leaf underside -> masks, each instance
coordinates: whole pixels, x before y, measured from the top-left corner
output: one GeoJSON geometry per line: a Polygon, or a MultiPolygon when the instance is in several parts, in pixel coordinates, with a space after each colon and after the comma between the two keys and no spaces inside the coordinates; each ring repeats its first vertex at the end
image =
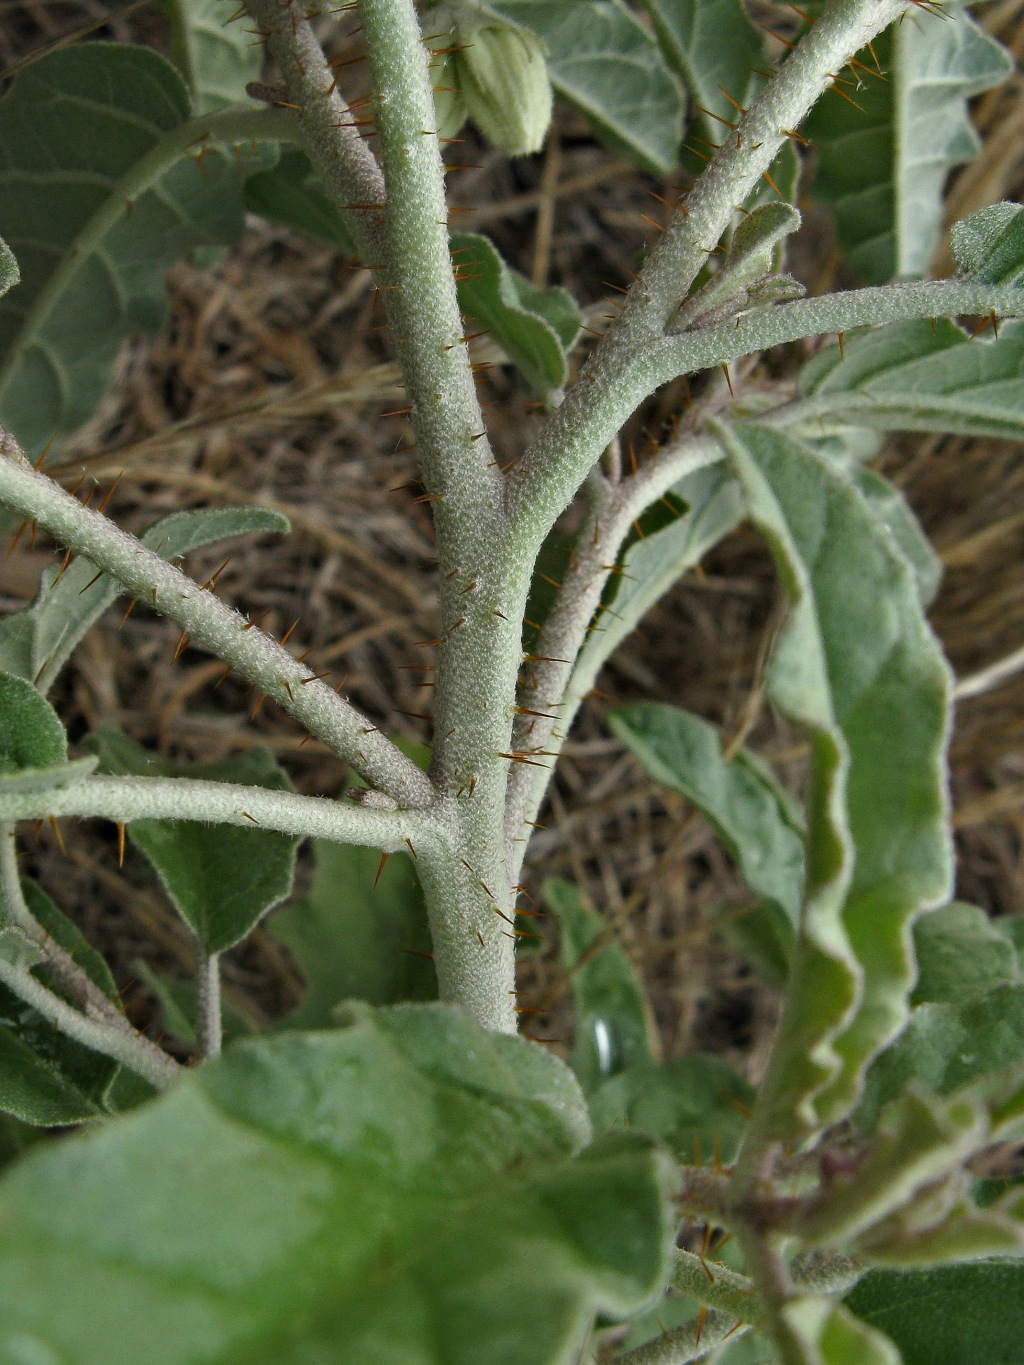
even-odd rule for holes
{"type": "Polygon", "coordinates": [[[914,966],[907,933],[914,916],[948,897],[952,859],[947,823],[945,761],[950,696],[949,670],[923,616],[915,574],[848,475],[783,434],[750,425],[724,433],[754,521],[772,548],[792,609],[771,665],[768,685],[775,702],[809,733],[813,758],[808,799],[808,884],[787,1005],[765,1101],[771,1110],[770,1124],[786,1135],[839,1119],[855,1104],[865,1066],[906,1022],[914,966]]]}
{"type": "Polygon", "coordinates": [[[875,74],[875,58],[866,50],[859,53],[857,88],[844,79],[843,95],[828,91],[806,121],[806,136],[818,146],[818,167],[812,194],[833,208],[841,251],[867,284],[882,284],[895,277],[925,275],[942,232],[942,191],[950,168],[972,160],[982,147],[968,115],[967,99],[1005,81],[1014,66],[1007,52],[962,8],[949,5],[936,14],[919,5],[914,13],[879,36],[872,45],[885,79],[875,74]]]}

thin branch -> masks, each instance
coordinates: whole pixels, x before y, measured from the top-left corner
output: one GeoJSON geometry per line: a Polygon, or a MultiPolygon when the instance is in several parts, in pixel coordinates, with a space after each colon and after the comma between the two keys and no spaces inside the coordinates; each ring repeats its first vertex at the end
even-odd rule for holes
{"type": "Polygon", "coordinates": [[[1017,675],[1024,669],[1024,646],[999,660],[958,681],[955,685],[953,695],[955,701],[963,701],[983,694],[1001,685],[1017,675]]]}
{"type": "Polygon", "coordinates": [[[516,883],[527,843],[522,839],[528,822],[535,820],[560,751],[586,693],[595,683],[595,669],[579,670],[578,662],[623,541],[642,511],[684,477],[725,458],[720,445],[712,439],[690,437],[667,449],[615,487],[603,479],[594,493],[591,510],[578,534],[572,557],[535,647],[536,661],[520,696],[522,709],[540,714],[519,717],[514,742],[516,749],[534,749],[544,756],[536,761],[543,766],[522,765],[510,774],[506,821],[511,880],[516,883]]]}
{"type": "Polygon", "coordinates": [[[383,214],[361,206],[383,204],[385,196],[384,179],[361,133],[361,119],[347,106],[306,14],[292,3],[280,3],[276,0],[246,0],[246,8],[255,21],[285,81],[289,105],[293,105],[308,151],[331,198],[339,208],[359,248],[370,266],[380,263],[383,214]]]}
{"type": "Polygon", "coordinates": [[[32,915],[24,899],[17,867],[13,825],[4,824],[0,829],[0,908],[7,920],[36,945],[45,959],[44,966],[56,982],[79,1003],[81,1012],[37,980],[28,967],[14,965],[0,956],[0,981],[19,998],[36,1009],[62,1033],[88,1047],[118,1061],[159,1088],[167,1086],[182,1069],[153,1042],[136,1031],[114,1005],[32,915]]]}
{"type": "Polygon", "coordinates": [[[533,537],[548,530],[593,464],[639,403],[663,384],[682,375],[719,366],[773,346],[806,338],[898,321],[963,314],[1009,316],[1024,316],[1024,291],[1019,287],[952,280],[860,289],[779,305],[742,315],[730,321],[618,350],[614,385],[606,387],[603,403],[577,404],[570,413],[571,395],[543,434],[546,465],[538,461],[536,477],[517,491],[510,512],[515,527],[532,543],[533,537]],[[563,444],[549,446],[550,432],[558,432],[563,444]],[[576,461],[571,477],[567,473],[571,461],[576,461]],[[562,426],[572,418],[570,431],[562,426]]]}
{"type": "Polygon", "coordinates": [[[309,731],[400,804],[422,808],[432,803],[433,790],[426,776],[365,717],[277,643],[228,606],[99,513],[83,506],[46,476],[33,470],[12,437],[0,435],[0,487],[0,503],[20,513],[105,571],[154,610],[176,622],[191,640],[208,648],[305,726],[309,731]]]}
{"type": "Polygon", "coordinates": [[[221,1054],[222,1044],[222,1024],[220,958],[219,953],[208,953],[202,945],[197,944],[196,993],[196,1043],[199,1057],[205,1061],[213,1060],[221,1054]]]}
{"type": "Polygon", "coordinates": [[[40,949],[45,958],[45,969],[56,984],[76,1002],[85,1023],[110,1035],[118,1035],[118,1053],[111,1052],[109,1047],[97,1047],[106,1054],[114,1057],[151,1081],[155,1075],[164,1075],[163,1085],[176,1074],[178,1067],[155,1043],[136,1031],[117,1007],[96,985],[86,973],[33,916],[24,898],[17,863],[14,824],[5,822],[0,825],[0,916],[19,929],[40,949]],[[125,1060],[124,1051],[136,1060],[125,1060]]]}
{"type": "Polygon", "coordinates": [[[538,546],[625,419],[661,379],[629,371],[641,343],[656,341],[740,206],[768,170],[779,149],[849,58],[905,10],[910,0],[829,0],[818,19],[727,137],[643,267],[643,274],[631,287],[621,315],[588,362],[569,397],[510,475],[507,502],[514,524],[538,546]]]}
{"type": "Polygon", "coordinates": [[[634,1349],[612,1357],[612,1365],[685,1365],[707,1358],[726,1338],[735,1339],[751,1329],[737,1317],[712,1309],[694,1319],[634,1349]]]}
{"type": "Polygon", "coordinates": [[[185,778],[100,776],[88,778],[76,784],[39,791],[0,795],[0,820],[10,821],[65,816],[105,819],[124,824],[143,819],[173,819],[272,830],[282,833],[380,849],[386,853],[404,849],[410,837],[426,846],[438,845],[440,837],[434,822],[417,812],[379,808],[253,786],[185,778]]]}

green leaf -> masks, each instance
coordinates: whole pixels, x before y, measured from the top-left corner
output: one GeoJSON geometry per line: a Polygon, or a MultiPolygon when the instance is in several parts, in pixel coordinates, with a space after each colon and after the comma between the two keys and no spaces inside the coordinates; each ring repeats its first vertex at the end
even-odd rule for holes
{"type": "Polygon", "coordinates": [[[769,670],[769,694],[811,736],[812,766],[808,802],[808,885],[789,996],[767,1089],[770,1124],[790,1134],[841,1118],[856,1102],[865,1065],[904,1026],[914,976],[907,931],[917,914],[948,897],[952,866],[945,793],[945,755],[950,699],[949,671],[925,620],[912,570],[855,486],[833,464],[781,433],[751,426],[720,430],[747,495],[752,518],[771,545],[792,609],[769,670]]]}
{"type": "Polygon", "coordinates": [[[1024,1065],[1024,987],[1015,983],[996,987],[981,996],[956,1002],[925,1003],[913,1010],[907,1025],[898,1038],[875,1059],[867,1074],[864,1094],[854,1116],[858,1128],[872,1130],[882,1107],[915,1083],[942,1097],[968,1085],[981,1082],[1024,1065]]]}
{"type": "Polygon", "coordinates": [[[578,336],[582,320],[574,299],[562,288],[538,289],[508,267],[488,238],[476,234],[456,233],[451,236],[452,255],[463,277],[458,286],[459,307],[470,320],[470,331],[486,330],[539,393],[546,394],[563,386],[568,376],[566,353],[578,336]]]}
{"type": "Polygon", "coordinates": [[[752,69],[762,60],[764,43],[761,35],[750,23],[741,0],[640,0],[650,17],[667,61],[688,89],[696,105],[706,134],[721,133],[720,118],[734,123],[740,115],[723,91],[745,107],[760,82],[752,69]],[[709,119],[702,109],[718,117],[709,119]]]}
{"type": "Polygon", "coordinates": [[[390,855],[375,884],[381,856],[376,850],[319,841],[314,844],[317,868],[309,895],[279,910],[269,923],[269,932],[288,947],[308,985],[308,996],[288,1018],[289,1026],[307,1028],[329,1025],[334,1008],[341,1000],[358,999],[377,1005],[437,998],[436,974],[429,958],[432,946],[422,892],[411,859],[403,854],[390,855]]]}
{"type": "Polygon", "coordinates": [[[193,107],[197,113],[204,113],[228,106],[249,103],[245,85],[261,76],[263,57],[260,45],[254,42],[244,20],[227,23],[233,10],[226,0],[162,0],[162,7],[170,20],[172,32],[172,57],[192,94],[193,107]]]}
{"type": "Polygon", "coordinates": [[[805,1351],[806,1365],[905,1365],[896,1347],[883,1333],[861,1322],[842,1305],[827,1297],[805,1296],[788,1302],[782,1310],[782,1315],[805,1351]]]}
{"type": "Polygon", "coordinates": [[[768,767],[751,752],[742,748],[728,760],[723,755],[719,729],[691,713],[668,705],[641,703],[611,711],[608,722],[614,733],[623,740],[653,779],[686,797],[710,820],[752,891],[769,899],[780,908],[795,929],[799,922],[805,872],[802,822],[791,798],[779,785],[768,767]]]}
{"type": "Polygon", "coordinates": [[[922,319],[848,335],[845,340],[845,361],[838,345],[825,346],[801,371],[798,389],[803,400],[777,412],[778,420],[806,423],[809,435],[820,431],[824,421],[851,422],[864,427],[1024,439],[1024,323],[1001,324],[997,340],[973,339],[952,321],[940,318],[932,323],[922,319]]]}
{"type": "Polygon", "coordinates": [[[0,298],[8,291],[20,282],[20,272],[17,261],[5,242],[0,237],[0,298]]]}
{"type": "Polygon", "coordinates": [[[856,54],[861,78],[856,89],[845,82],[842,94],[827,92],[804,125],[808,137],[817,145],[817,172],[812,193],[834,210],[840,248],[866,284],[882,284],[895,277],[925,275],[940,237],[942,222],[942,194],[949,169],[972,160],[982,148],[967,111],[968,99],[1003,82],[1014,67],[1008,52],[960,6],[943,6],[940,14],[919,6],[912,17],[896,24],[873,42],[884,79],[874,74],[874,57],[866,50],[856,54]]]}
{"type": "Polygon", "coordinates": [[[84,758],[76,761],[60,763],[49,767],[24,769],[13,773],[0,773],[0,795],[32,793],[62,789],[78,784],[90,776],[97,764],[96,758],[84,758]]]}
{"type": "Polygon", "coordinates": [[[65,766],[67,754],[67,738],[59,718],[53,709],[28,681],[11,674],[0,672],[0,773],[17,773],[27,769],[51,769],[65,766]]]}
{"type": "Polygon", "coordinates": [[[91,416],[106,387],[121,342],[134,331],[156,331],[167,312],[163,279],[169,266],[196,247],[234,243],[244,228],[240,185],[245,170],[230,150],[205,142],[200,163],[188,144],[189,95],[179,75],[163,57],[145,47],[91,42],[55,50],[21,70],[0,102],[0,232],[18,256],[22,281],[0,300],[0,419],[30,452],[40,452],[52,438],[75,430],[91,416]]]}
{"type": "Polygon", "coordinates": [[[871,470],[858,469],[851,472],[851,477],[873,514],[889,531],[898,548],[913,570],[922,607],[929,607],[937,594],[943,571],[942,561],[932,546],[902,493],[882,476],[871,470]]]}
{"type": "Polygon", "coordinates": [[[716,1153],[729,1164],[736,1154],[754,1098],[755,1090],[720,1058],[712,1055],[697,1054],[669,1060],[660,1066],[637,1065],[604,1082],[589,1097],[591,1114],[597,1133],[624,1126],[642,1131],[665,1142],[681,1162],[689,1164],[703,1160],[716,1153]]]}
{"type": "Polygon", "coordinates": [[[990,206],[954,224],[950,236],[950,249],[960,273],[980,282],[1006,284],[1018,284],[1024,276],[1024,208],[1016,203],[1004,201],[990,206]]]}
{"type": "Polygon", "coordinates": [[[636,1311],[663,1283],[675,1222],[668,1196],[673,1177],[649,1140],[623,1133],[587,1148],[587,1114],[571,1072],[535,1044],[486,1032],[459,1012],[434,1005],[351,1010],[342,1028],[322,1033],[292,1033],[236,1045],[220,1062],[186,1076],[159,1100],[99,1131],[26,1157],[0,1183],[0,1361],[54,1358],[90,1365],[291,1365],[301,1362],[388,1365],[571,1365],[596,1311],[613,1318],[636,1311]]]}
{"type": "Polygon", "coordinates": [[[911,1090],[890,1103],[882,1113],[868,1148],[860,1154],[855,1170],[844,1180],[830,1182],[797,1223],[801,1239],[815,1246],[846,1244],[863,1235],[895,1211],[909,1204],[918,1194],[946,1178],[981,1146],[988,1136],[988,1125],[979,1104],[958,1096],[946,1101],[911,1090]]]}
{"type": "Polygon", "coordinates": [[[274,222],[304,234],[350,256],[357,254],[355,244],[341,215],[325,192],[317,175],[305,153],[292,148],[283,152],[275,166],[252,174],[245,180],[244,193],[246,208],[274,222]]]}
{"type": "Polygon", "coordinates": [[[725,906],[712,913],[715,927],[732,950],[747,961],[767,984],[778,989],[784,988],[789,973],[794,937],[792,925],[786,916],[774,904],[762,903],[749,908],[725,906]]]}
{"type": "Polygon", "coordinates": [[[721,463],[696,472],[679,482],[671,492],[690,509],[687,514],[671,522],[656,533],[633,542],[620,557],[620,572],[612,576],[603,604],[614,609],[599,614],[578,657],[566,695],[565,708],[570,709],[592,689],[605,662],[664,593],[737,525],[742,515],[742,501],[736,482],[721,463]]]}
{"type": "Polygon", "coordinates": [[[554,90],[582,111],[602,140],[653,173],[668,173],[675,167],[681,139],[683,111],[682,92],[653,38],[620,0],[576,0],[570,5],[561,0],[487,0],[482,7],[538,34],[547,42],[549,72],[554,90]]]}
{"type": "MultiPolygon", "coordinates": [[[[150,861],[175,907],[209,953],[223,952],[246,936],[268,910],[290,893],[298,839],[272,831],[176,820],[136,820],[127,825],[129,836],[150,861]]],[[[88,740],[106,772],[121,775],[184,777],[258,786],[280,791],[292,789],[287,777],[268,750],[257,747],[216,762],[187,765],[174,763],[143,749],[112,725],[103,725],[88,740]]]]}
{"type": "Polygon", "coordinates": [[[577,887],[560,878],[547,878],[542,887],[543,898],[558,920],[561,938],[560,960],[570,979],[575,1007],[575,1027],[571,1064],[585,1091],[590,1093],[609,1076],[653,1062],[649,1012],[643,990],[628,955],[614,937],[595,950],[594,946],[606,924],[584,899],[577,887]]]}
{"type": "MultiPolygon", "coordinates": [[[[27,606],[0,619],[0,667],[35,684],[41,692],[47,692],[85,634],[123,590],[107,574],[98,574],[92,562],[78,557],[62,573],[56,565],[44,570],[34,600],[27,606]]],[[[239,535],[251,533],[286,533],[290,526],[285,516],[260,506],[194,510],[170,514],[151,525],[141,536],[143,544],[169,561],[180,557],[189,551],[239,535]]]]}
{"type": "Polygon", "coordinates": [[[976,906],[954,902],[919,918],[914,927],[914,945],[918,968],[917,982],[910,1002],[914,1005],[931,1002],[956,1003],[976,998],[999,985],[1020,982],[1021,972],[1016,949],[1011,939],[1001,929],[1000,922],[993,922],[985,912],[976,906]]]}
{"type": "Polygon", "coordinates": [[[887,1334],[899,1348],[905,1365],[1019,1365],[1024,1339],[1024,1264],[1019,1261],[993,1261],[964,1265],[946,1266],[918,1272],[874,1271],[865,1276],[847,1297],[846,1303],[862,1320],[887,1334]]]}
{"type": "Polygon", "coordinates": [[[742,219],[733,233],[720,269],[709,277],[707,282],[685,301],[672,319],[671,329],[674,333],[757,305],[763,292],[768,303],[801,297],[805,288],[790,277],[771,275],[777,255],[784,250],[785,239],[800,228],[801,214],[790,204],[774,200],[757,206],[742,219]]]}
{"type": "MultiPolygon", "coordinates": [[[[108,1096],[120,1070],[115,1062],[65,1037],[42,1015],[0,985],[0,1110],[30,1125],[51,1127],[82,1123],[109,1113],[108,1096]]],[[[22,888],[30,912],[59,945],[69,953],[107,997],[115,1000],[117,992],[107,964],[35,883],[23,879],[22,888]]]]}

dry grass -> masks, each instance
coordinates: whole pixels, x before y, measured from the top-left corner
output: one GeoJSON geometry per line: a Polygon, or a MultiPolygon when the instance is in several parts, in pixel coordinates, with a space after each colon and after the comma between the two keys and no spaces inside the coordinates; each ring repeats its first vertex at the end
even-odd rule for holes
{"type": "MultiPolygon", "coordinates": [[[[281,632],[299,616],[293,641],[347,680],[353,698],[390,731],[427,739],[417,642],[433,636],[433,541],[428,512],[411,491],[388,492],[414,477],[401,424],[378,414],[396,405],[393,357],[378,330],[371,282],[327,250],[260,224],[208,275],[180,265],[170,279],[170,319],[157,339],[126,348],[115,388],[74,452],[103,483],[125,470],[110,511],[131,529],[180,506],[255,500],[281,507],[293,518],[293,536],[243,547],[219,580],[222,596],[281,632]]],[[[803,757],[798,739],[761,699],[757,672],[778,617],[770,560],[751,533],[740,530],[663,601],[610,663],[570,742],[527,867],[532,892],[552,872],[583,884],[645,975],[666,1053],[697,1047],[725,1051],[757,1073],[774,1018],[774,1001],[712,931],[709,910],[744,898],[742,887],[708,828],[681,800],[656,788],[609,734],[602,717],[609,702],[651,698],[681,704],[748,736],[795,784],[803,757]]],[[[595,145],[582,123],[563,111],[549,156],[513,163],[482,147],[458,158],[481,163],[452,177],[453,202],[474,208],[458,225],[485,227],[508,258],[538,281],[563,282],[589,304],[636,263],[648,235],[649,190],[664,190],[595,145]]],[[[233,681],[213,689],[220,667],[191,649],[172,665],[175,630],[140,610],[119,630],[116,612],[96,627],[61,683],[57,700],[74,738],[106,718],[169,754],[209,760],[259,742],[274,749],[302,791],[337,792],[344,769],[268,704],[250,721],[251,698],[233,681]]],[[[948,573],[932,617],[959,677],[1024,644],[1024,451],[1008,443],[927,439],[895,441],[885,457],[884,470],[901,485],[942,552],[948,573]]],[[[1024,674],[961,706],[952,755],[962,894],[998,914],[1020,913],[1024,840],[1024,674]]],[[[110,957],[137,1020],[149,1022],[153,1004],[131,978],[138,957],[174,974],[189,969],[189,942],[139,861],[117,873],[111,830],[68,827],[64,857],[44,830],[27,861],[110,957]]],[[[986,153],[952,182],[958,215],[1020,188],[1024,96],[1016,80],[979,104],[986,153]]],[[[228,989],[264,1018],[278,1017],[296,999],[299,985],[287,955],[259,931],[226,963],[228,989]]],[[[94,0],[49,5],[20,0],[3,6],[0,61],[8,63],[103,13],[94,0]]],[[[545,1037],[569,1037],[568,988],[551,943],[522,964],[523,998],[551,1006],[538,1024],[545,1037]]],[[[508,373],[494,370],[490,422],[499,451],[515,455],[533,418],[508,373]]],[[[3,606],[27,598],[51,550],[20,548],[2,567],[3,606]]],[[[835,270],[826,224],[813,212],[799,246],[799,269],[818,286],[835,270]]],[[[632,425],[655,436],[685,398],[681,384],[656,397],[632,425]]],[[[142,9],[100,32],[163,44],[160,21],[142,9]]],[[[1024,42],[1020,3],[989,10],[1016,51],[1024,42]]],[[[215,550],[192,556],[191,570],[204,578],[223,557],[215,550]]]]}

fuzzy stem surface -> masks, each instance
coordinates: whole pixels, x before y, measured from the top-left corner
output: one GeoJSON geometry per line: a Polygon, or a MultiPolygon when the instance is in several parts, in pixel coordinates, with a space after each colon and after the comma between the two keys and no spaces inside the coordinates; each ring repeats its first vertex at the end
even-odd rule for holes
{"type": "Polygon", "coordinates": [[[656,342],[737,210],[768,170],[779,149],[851,56],[908,8],[909,0],[829,0],[820,16],[726,138],[644,265],[642,277],[631,286],[621,314],[591,357],[566,400],[511,474],[507,497],[511,520],[538,545],[627,416],[661,379],[647,387],[631,369],[639,344],[656,342]]]}
{"type": "Polygon", "coordinates": [[[0,484],[0,502],[37,525],[108,573],[136,597],[176,623],[194,641],[211,650],[262,691],[396,802],[411,807],[427,807],[435,795],[427,777],[370,722],[281,646],[208,591],[97,512],[87,508],[43,474],[34,471],[11,437],[0,436],[0,484]]]}

